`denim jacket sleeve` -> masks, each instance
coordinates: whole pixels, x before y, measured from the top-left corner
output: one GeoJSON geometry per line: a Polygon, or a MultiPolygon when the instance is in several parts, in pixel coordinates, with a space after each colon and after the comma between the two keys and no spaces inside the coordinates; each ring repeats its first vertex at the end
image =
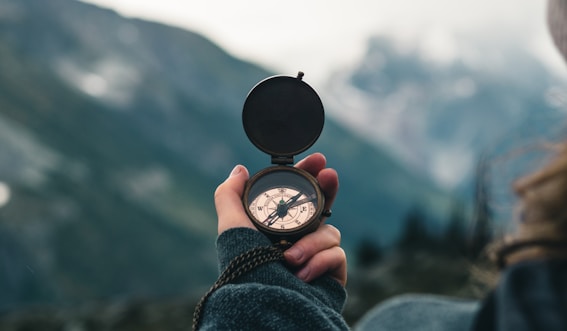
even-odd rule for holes
{"type": "MultiPolygon", "coordinates": [[[[231,283],[220,288],[211,295],[204,306],[200,330],[349,330],[341,314],[346,298],[346,291],[339,283],[328,277],[322,277],[310,283],[302,282],[280,262],[271,262],[260,266],[243,275],[231,283]]],[[[224,270],[233,258],[253,248],[272,244],[263,234],[251,229],[239,228],[226,231],[217,238],[217,247],[220,269],[224,270]]]]}

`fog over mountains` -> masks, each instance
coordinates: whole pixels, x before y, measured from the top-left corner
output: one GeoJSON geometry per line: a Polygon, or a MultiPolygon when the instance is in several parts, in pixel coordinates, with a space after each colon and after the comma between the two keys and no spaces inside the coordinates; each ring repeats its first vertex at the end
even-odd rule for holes
{"type": "Polygon", "coordinates": [[[533,141],[555,137],[564,131],[564,120],[567,113],[565,78],[552,71],[535,56],[511,40],[496,41],[460,38],[454,41],[455,52],[448,58],[433,58],[415,45],[411,48],[381,35],[369,41],[366,56],[352,68],[339,73],[329,80],[327,93],[333,102],[332,115],[365,140],[388,150],[410,168],[435,180],[439,185],[448,189],[466,190],[471,184],[471,179],[480,155],[485,155],[489,161],[533,141]]]}

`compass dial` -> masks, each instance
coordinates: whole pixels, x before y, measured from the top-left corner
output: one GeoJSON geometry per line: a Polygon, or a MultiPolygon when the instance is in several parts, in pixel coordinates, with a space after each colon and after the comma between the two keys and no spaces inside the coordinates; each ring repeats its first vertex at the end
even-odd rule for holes
{"type": "Polygon", "coordinates": [[[243,197],[243,202],[248,215],[256,227],[273,239],[278,241],[283,239],[290,240],[296,239],[317,229],[321,219],[321,215],[324,203],[324,196],[315,178],[303,170],[287,166],[274,166],[263,170],[255,175],[248,181],[243,197]]]}
{"type": "Polygon", "coordinates": [[[314,202],[317,198],[315,194],[307,194],[291,187],[275,187],[264,192],[256,197],[249,206],[250,212],[258,220],[265,225],[272,228],[284,230],[290,230],[301,226],[311,219],[316,211],[316,206],[314,202]]]}

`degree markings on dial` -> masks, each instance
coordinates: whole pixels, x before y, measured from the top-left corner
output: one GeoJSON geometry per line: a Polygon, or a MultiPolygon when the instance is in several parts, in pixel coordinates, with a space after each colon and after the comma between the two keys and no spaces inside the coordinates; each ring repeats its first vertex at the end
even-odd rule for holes
{"type": "Polygon", "coordinates": [[[313,203],[309,205],[301,206],[317,199],[315,194],[308,195],[292,188],[280,187],[278,188],[273,188],[261,194],[254,199],[250,205],[249,208],[253,215],[262,223],[269,227],[279,227],[284,230],[294,228],[300,226],[307,221],[313,215],[315,207],[313,203]]]}

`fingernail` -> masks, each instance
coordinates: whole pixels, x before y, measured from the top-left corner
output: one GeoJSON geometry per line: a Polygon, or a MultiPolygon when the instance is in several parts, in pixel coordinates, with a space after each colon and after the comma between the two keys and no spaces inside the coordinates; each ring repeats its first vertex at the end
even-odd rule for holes
{"type": "Polygon", "coordinates": [[[239,174],[242,170],[242,167],[239,165],[238,165],[234,167],[229,176],[230,177],[232,177],[239,174]]]}
{"type": "Polygon", "coordinates": [[[304,281],[307,281],[308,279],[309,273],[310,271],[308,267],[306,267],[300,270],[300,271],[296,273],[296,277],[304,281]]]}
{"type": "Polygon", "coordinates": [[[285,255],[292,259],[296,262],[300,262],[301,258],[303,257],[303,253],[304,253],[302,249],[298,247],[292,247],[290,248],[284,252],[285,255]]]}

